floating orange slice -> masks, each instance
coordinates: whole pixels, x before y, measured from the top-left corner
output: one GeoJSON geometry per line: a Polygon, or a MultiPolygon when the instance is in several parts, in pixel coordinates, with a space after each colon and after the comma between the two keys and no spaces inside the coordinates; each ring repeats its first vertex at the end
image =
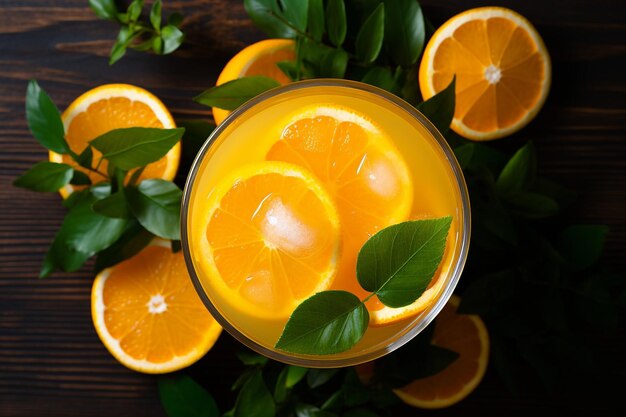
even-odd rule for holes
{"type": "Polygon", "coordinates": [[[158,239],[135,256],[113,267],[101,271],[94,281],[91,298],[92,316],[96,331],[103,343],[113,356],[128,368],[145,373],[160,373],[171,372],[189,366],[207,353],[219,336],[221,328],[209,313],[197,295],[187,271],[182,252],[172,253],[169,242],[158,239]]]}
{"type": "MultiPolygon", "coordinates": [[[[267,160],[280,160],[300,165],[320,179],[336,203],[341,221],[344,240],[340,270],[338,280],[332,287],[351,291],[363,299],[368,294],[358,284],[356,278],[356,261],[358,252],[367,239],[381,229],[408,219],[413,201],[413,189],[409,171],[401,155],[386,134],[364,116],[338,107],[319,105],[297,111],[285,125],[282,136],[270,149],[266,156],[267,160]]],[[[382,304],[375,301],[368,304],[370,310],[382,308],[382,304]]]]}
{"type": "MultiPolygon", "coordinates": [[[[235,55],[227,64],[219,75],[216,85],[220,85],[232,80],[246,76],[254,76],[259,75],[272,78],[283,84],[290,82],[290,80],[276,65],[279,61],[295,60],[295,44],[293,40],[287,39],[267,39],[248,46],[235,55]]],[[[212,110],[215,123],[219,124],[227,117],[230,112],[222,109],[214,108],[212,110]]]]}
{"type": "Polygon", "coordinates": [[[401,389],[394,390],[401,400],[410,405],[420,408],[432,409],[448,407],[460,401],[469,395],[478,385],[482,379],[486,370],[489,356],[489,338],[487,330],[483,322],[478,316],[457,314],[457,310],[460,302],[458,297],[452,296],[435,320],[435,328],[432,343],[436,345],[458,353],[459,357],[443,371],[435,375],[414,381],[401,389]]]}
{"type": "MultiPolygon", "coordinates": [[[[144,89],[135,86],[124,84],[108,84],[89,90],[74,101],[62,115],[63,122],[66,134],[66,140],[73,151],[79,155],[86,147],[89,141],[111,130],[120,128],[139,127],[176,128],[175,123],[170,113],[159,99],[144,89]]],[[[147,166],[141,175],[139,179],[154,178],[162,178],[170,181],[175,177],[180,159],[180,143],[174,146],[163,158],[147,166]]],[[[50,151],[49,156],[50,161],[67,163],[87,174],[94,183],[103,181],[104,178],[77,165],[69,155],[61,155],[50,151]]],[[[60,190],[61,195],[65,198],[76,188],[69,184],[60,190]]],[[[93,165],[97,164],[101,154],[94,148],[93,153],[93,165]]],[[[103,160],[99,165],[99,171],[107,173],[107,161],[103,160]]]]}
{"type": "Polygon", "coordinates": [[[220,182],[208,198],[206,238],[200,242],[205,256],[201,261],[208,270],[207,276],[216,292],[235,307],[255,317],[274,318],[287,318],[299,303],[310,296],[329,287],[335,275],[340,243],[339,218],[333,202],[318,180],[298,166],[281,162],[264,162],[245,166],[220,182]]]}
{"type": "Polygon", "coordinates": [[[551,62],[543,41],[537,31],[524,17],[509,9],[497,7],[481,7],[458,14],[449,20],[436,31],[426,47],[419,69],[419,85],[425,100],[447,87],[456,74],[456,108],[451,127],[457,133],[467,138],[480,141],[501,138],[517,131],[530,122],[541,108],[548,94],[551,78],[551,62]]]}

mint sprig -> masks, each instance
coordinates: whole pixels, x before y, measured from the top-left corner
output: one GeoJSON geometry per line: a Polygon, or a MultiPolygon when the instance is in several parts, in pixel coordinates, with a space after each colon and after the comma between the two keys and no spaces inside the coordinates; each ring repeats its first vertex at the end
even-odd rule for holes
{"type": "Polygon", "coordinates": [[[31,130],[39,142],[50,150],[68,154],[77,165],[97,176],[97,182],[92,184],[91,179],[78,167],[63,163],[40,162],[13,182],[15,186],[42,192],[55,192],[69,184],[84,186],[83,190],[75,191],[63,203],[69,210],[45,257],[40,276],[48,276],[56,269],[75,272],[92,256],[98,255],[97,268],[107,267],[135,254],[155,236],[173,240],[180,239],[179,221],[182,192],[174,183],[159,179],[144,180],[138,183],[139,177],[145,166],[162,158],[181,138],[185,129],[128,128],[112,130],[92,140],[79,155],[70,148],[65,139],[64,132],[59,133],[58,126],[63,127],[59,111],[47,94],[40,88],[36,81],[31,81],[27,89],[26,100],[27,119],[31,130]],[[105,173],[100,167],[105,159],[109,164],[105,173]],[[101,156],[94,159],[94,150],[100,151],[101,156]]]}
{"type": "Polygon", "coordinates": [[[368,326],[369,315],[364,303],[375,295],[387,306],[397,308],[409,305],[419,298],[427,288],[442,259],[446,241],[452,218],[448,216],[435,219],[409,221],[388,227],[375,234],[365,243],[359,253],[357,264],[357,278],[360,286],[372,293],[362,301],[348,291],[324,291],[316,294],[303,301],[294,311],[286,324],[282,334],[276,344],[276,348],[287,352],[317,355],[335,354],[348,350],[361,340],[368,326]]]}
{"type": "Polygon", "coordinates": [[[89,0],[89,4],[96,15],[102,19],[109,20],[117,23],[121,26],[115,43],[111,51],[109,64],[112,65],[123,57],[129,48],[141,51],[151,51],[155,54],[160,55],[170,54],[179,48],[184,40],[184,34],[180,29],[183,19],[182,15],[175,13],[171,14],[164,26],[162,19],[162,0],[156,0],[152,3],[147,21],[140,20],[144,6],[144,0],[133,0],[125,11],[118,8],[117,2],[113,0],[89,0]]]}

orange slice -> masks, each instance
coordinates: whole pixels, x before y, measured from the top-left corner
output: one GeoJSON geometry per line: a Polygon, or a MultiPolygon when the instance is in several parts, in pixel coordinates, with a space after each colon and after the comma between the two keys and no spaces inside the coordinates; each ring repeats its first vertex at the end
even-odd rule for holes
{"type": "MultiPolygon", "coordinates": [[[[246,76],[251,76],[260,75],[272,78],[283,84],[290,82],[290,80],[276,65],[279,61],[295,60],[295,44],[293,40],[287,39],[267,39],[248,46],[235,55],[227,64],[223,69],[218,78],[216,85],[220,85],[232,80],[246,76]]],[[[227,117],[230,112],[222,109],[214,108],[212,110],[215,123],[219,124],[227,117]]]]}
{"type": "Polygon", "coordinates": [[[209,196],[206,233],[206,239],[200,241],[212,286],[220,296],[237,308],[256,317],[273,318],[287,318],[299,303],[310,296],[329,287],[335,275],[340,241],[338,214],[330,197],[319,182],[309,173],[295,165],[279,162],[263,162],[245,166],[221,182],[209,196]]]}
{"type": "MultiPolygon", "coordinates": [[[[175,123],[170,113],[159,99],[144,89],[135,86],[124,84],[108,84],[89,90],[74,101],[62,115],[63,122],[66,134],[66,140],[73,151],[79,154],[85,149],[89,141],[113,129],[135,127],[176,128],[175,123]]],[[[177,144],[160,160],[148,165],[139,179],[154,178],[162,178],[170,181],[175,177],[180,158],[180,143],[177,144]]],[[[49,161],[67,163],[88,175],[94,183],[103,181],[104,178],[77,165],[69,155],[61,155],[50,151],[49,156],[49,161]]],[[[72,193],[75,187],[69,184],[60,190],[61,195],[65,198],[72,193]]],[[[93,165],[97,164],[101,154],[93,148],[93,165]]],[[[107,173],[107,161],[103,160],[98,167],[101,172],[107,173]]]]}
{"type": "Polygon", "coordinates": [[[432,376],[414,381],[403,388],[394,390],[401,400],[408,404],[419,408],[434,409],[448,407],[460,401],[469,395],[478,385],[482,379],[486,370],[489,356],[489,338],[487,330],[483,322],[478,316],[457,314],[457,309],[460,302],[458,297],[452,296],[446,305],[436,318],[432,344],[457,352],[459,356],[453,363],[441,372],[432,376]]]}
{"type": "MultiPolygon", "coordinates": [[[[385,227],[407,220],[410,214],[413,200],[413,187],[408,168],[398,151],[386,134],[363,115],[334,106],[316,105],[310,108],[300,110],[287,121],[281,137],[268,151],[266,158],[270,160],[280,160],[300,165],[320,179],[336,203],[341,221],[344,239],[341,266],[335,288],[351,291],[362,298],[368,294],[356,282],[356,262],[358,251],[369,237],[385,227]]],[[[382,308],[381,303],[368,303],[369,309],[382,308]]]]}
{"type": "Polygon", "coordinates": [[[509,9],[497,7],[481,7],[464,12],[453,17],[438,29],[429,41],[419,68],[419,83],[424,99],[428,99],[446,87],[456,73],[456,108],[451,127],[457,133],[467,138],[479,141],[501,138],[517,131],[530,122],[541,108],[548,94],[551,78],[551,62],[543,41],[537,31],[524,17],[509,9]]]}
{"type": "Polygon", "coordinates": [[[211,349],[222,329],[209,313],[197,295],[187,271],[182,252],[172,253],[169,242],[157,239],[135,256],[99,273],[94,282],[91,297],[92,318],[98,335],[105,346],[114,357],[128,368],[145,373],[162,373],[175,371],[193,364],[211,349]]]}

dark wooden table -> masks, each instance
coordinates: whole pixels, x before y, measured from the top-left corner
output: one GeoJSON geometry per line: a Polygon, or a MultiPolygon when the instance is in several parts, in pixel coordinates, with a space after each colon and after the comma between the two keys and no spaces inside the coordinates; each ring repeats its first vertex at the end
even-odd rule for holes
{"type": "MultiPolygon", "coordinates": [[[[37,280],[40,263],[64,213],[58,195],[33,193],[11,187],[12,180],[34,163],[47,158],[45,150],[29,135],[24,116],[24,94],[28,79],[37,79],[62,109],[87,89],[104,83],[125,82],[143,86],[158,95],[177,117],[194,118],[210,117],[207,109],[192,102],[190,98],[214,83],[221,68],[240,48],[264,36],[248,20],[240,1],[208,0],[164,1],[166,12],[179,11],[187,17],[184,26],[190,43],[172,56],[158,57],[131,52],[117,64],[109,68],[107,57],[117,30],[113,24],[97,19],[84,0],[49,1],[39,0],[0,0],[0,416],[164,416],[157,396],[155,378],[126,370],[107,353],[92,327],[90,312],[90,289],[93,276],[89,266],[76,273],[58,273],[46,280],[37,280]]],[[[513,8],[529,18],[540,29],[554,62],[553,87],[545,107],[535,122],[508,141],[536,140],[542,173],[578,192],[580,201],[569,215],[577,221],[608,224],[612,229],[604,259],[618,268],[626,266],[626,8],[622,0],[545,0],[541,1],[503,0],[495,3],[513,8]]],[[[507,392],[490,372],[484,382],[465,402],[443,413],[449,415],[497,415],[514,411],[525,414],[576,407],[562,399],[543,395],[518,397],[507,392]]],[[[232,405],[229,387],[238,368],[232,354],[237,344],[225,334],[213,350],[189,371],[224,404],[232,405]]],[[[485,4],[481,0],[422,1],[427,14],[436,26],[463,9],[485,4]]],[[[624,325],[620,335],[604,340],[603,351],[622,375],[626,374],[624,325]]]]}

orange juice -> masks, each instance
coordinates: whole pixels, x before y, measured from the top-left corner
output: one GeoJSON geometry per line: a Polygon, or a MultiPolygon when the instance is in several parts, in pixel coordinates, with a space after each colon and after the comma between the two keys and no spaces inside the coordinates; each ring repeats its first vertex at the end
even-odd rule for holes
{"type": "Polygon", "coordinates": [[[399,99],[381,90],[358,83],[336,80],[316,80],[291,84],[271,91],[247,103],[216,129],[196,159],[186,186],[183,204],[183,247],[191,275],[202,299],[223,327],[246,345],[277,360],[309,366],[336,366],[352,364],[375,358],[398,347],[424,328],[443,306],[456,284],[464,263],[469,236],[469,205],[463,177],[451,151],[438,133],[421,114],[399,99]],[[386,323],[384,317],[393,316],[394,310],[384,306],[374,297],[366,304],[374,321],[360,342],[347,352],[324,356],[287,354],[273,348],[298,301],[320,290],[331,289],[348,290],[363,299],[368,293],[361,289],[356,279],[356,262],[358,251],[367,238],[384,227],[407,220],[445,216],[453,217],[443,259],[427,291],[412,307],[412,316],[386,323]],[[254,228],[263,229],[268,223],[275,226],[262,243],[250,241],[254,228]],[[266,208],[276,195],[295,204],[293,214],[279,205],[266,208]],[[218,222],[226,204],[246,214],[230,215],[228,222],[218,222]],[[225,275],[227,270],[235,270],[246,277],[232,280],[225,275]],[[308,244],[313,251],[299,258],[295,253],[308,244]],[[218,251],[225,246],[231,248],[227,257],[218,251]],[[308,283],[309,277],[320,276],[317,282],[308,283]]]}

